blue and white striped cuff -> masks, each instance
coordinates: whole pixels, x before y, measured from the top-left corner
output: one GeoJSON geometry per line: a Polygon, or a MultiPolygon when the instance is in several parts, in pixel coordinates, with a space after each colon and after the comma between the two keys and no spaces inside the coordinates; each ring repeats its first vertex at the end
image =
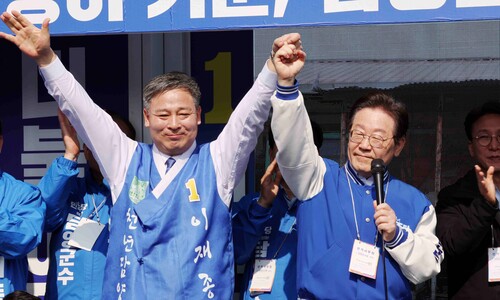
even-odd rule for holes
{"type": "Polygon", "coordinates": [[[408,236],[408,232],[402,228],[401,229],[400,225],[397,225],[396,228],[396,233],[394,238],[390,241],[385,243],[385,247],[389,249],[392,249],[406,241],[408,236]]]}
{"type": "Polygon", "coordinates": [[[299,85],[297,80],[295,80],[293,86],[281,86],[277,83],[277,88],[276,97],[281,100],[293,100],[297,98],[298,97],[299,89],[299,85]]]}

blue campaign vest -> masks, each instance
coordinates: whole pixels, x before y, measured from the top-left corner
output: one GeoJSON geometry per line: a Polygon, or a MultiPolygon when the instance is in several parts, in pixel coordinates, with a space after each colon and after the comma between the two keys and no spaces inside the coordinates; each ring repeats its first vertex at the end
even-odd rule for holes
{"type": "MultiPolygon", "coordinates": [[[[324,158],[327,169],[324,178],[324,186],[321,192],[309,200],[305,201],[299,206],[298,215],[299,238],[298,243],[298,271],[297,284],[300,298],[309,299],[384,299],[383,264],[379,260],[376,279],[365,278],[349,272],[349,265],[352,248],[356,233],[351,196],[347,182],[345,168],[340,168],[336,162],[324,158]]],[[[387,202],[395,212],[401,225],[415,231],[422,216],[428,209],[430,203],[423,194],[413,187],[398,180],[390,177],[387,198],[387,202]]],[[[362,242],[373,244],[375,240],[376,229],[373,218],[374,211],[372,202],[376,194],[373,186],[359,185],[351,181],[351,185],[355,202],[357,220],[362,242]]],[[[389,299],[412,299],[410,283],[402,273],[397,263],[386,253],[386,267],[389,299]]],[[[376,244],[381,248],[381,236],[376,244]]]]}
{"type": "Polygon", "coordinates": [[[103,295],[104,299],[148,299],[231,299],[234,285],[234,268],[230,213],[217,191],[216,177],[209,144],[198,146],[183,167],[160,197],[156,199],[152,193],[155,186],[161,181],[152,156],[152,146],[139,143],[128,168],[124,187],[112,210],[110,241],[107,260],[103,295]]]}

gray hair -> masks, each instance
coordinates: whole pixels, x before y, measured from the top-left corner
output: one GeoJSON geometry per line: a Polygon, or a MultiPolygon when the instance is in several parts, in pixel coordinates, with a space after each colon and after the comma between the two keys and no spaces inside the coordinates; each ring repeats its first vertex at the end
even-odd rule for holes
{"type": "Polygon", "coordinates": [[[143,96],[143,105],[146,110],[149,110],[151,101],[153,98],[168,91],[177,89],[181,89],[187,91],[193,98],[196,109],[198,108],[200,104],[201,93],[198,85],[194,79],[190,76],[182,72],[170,72],[165,74],[159,75],[155,77],[144,87],[143,96]]]}

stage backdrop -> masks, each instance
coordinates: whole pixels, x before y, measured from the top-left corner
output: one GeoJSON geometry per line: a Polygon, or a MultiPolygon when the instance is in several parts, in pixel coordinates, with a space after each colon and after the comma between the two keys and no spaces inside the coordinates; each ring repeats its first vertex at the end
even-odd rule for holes
{"type": "MultiPolygon", "coordinates": [[[[350,25],[354,24],[387,23],[429,22],[500,19],[500,0],[391,0],[387,1],[371,0],[302,0],[298,1],[282,0],[231,0],[149,0],[145,1],[131,0],[69,0],[65,1],[39,0],[2,0],[0,4],[0,11],[18,10],[30,16],[32,22],[41,23],[44,18],[50,18],[52,23],[52,33],[58,35],[108,33],[186,31],[287,26],[350,25]]],[[[5,27],[1,23],[0,30],[5,31],[5,27]]]]}
{"type": "MultiPolygon", "coordinates": [[[[21,180],[36,184],[46,171],[53,159],[63,154],[64,150],[57,118],[57,107],[55,102],[48,94],[38,73],[36,65],[20,54],[19,50],[5,41],[0,41],[0,64],[4,71],[0,73],[0,118],[3,124],[4,146],[0,158],[0,168],[21,180]]],[[[202,123],[199,130],[198,144],[215,139],[227,121],[231,112],[252,84],[253,79],[253,36],[251,31],[200,33],[191,35],[191,73],[199,83],[202,91],[202,123]]],[[[97,104],[125,116],[141,116],[141,114],[130,113],[129,107],[138,105],[129,105],[129,91],[143,88],[129,82],[129,70],[136,70],[137,66],[133,67],[129,64],[140,62],[142,57],[129,58],[129,40],[127,35],[115,35],[113,36],[57,37],[52,39],[52,45],[65,65],[86,89],[97,104]]],[[[48,269],[47,248],[49,235],[45,235],[42,245],[30,254],[29,259],[31,274],[28,290],[39,296],[44,295],[47,269],[48,269]]],[[[80,154],[81,174],[83,176],[84,156],[80,154]]],[[[253,180],[253,167],[245,178],[253,180]]],[[[133,124],[143,124],[142,120],[133,120],[133,124]]],[[[254,182],[250,181],[247,186],[254,187],[254,182]]],[[[142,99],[131,99],[142,104],[142,99]]],[[[135,128],[139,132],[143,128],[135,128]]]]}

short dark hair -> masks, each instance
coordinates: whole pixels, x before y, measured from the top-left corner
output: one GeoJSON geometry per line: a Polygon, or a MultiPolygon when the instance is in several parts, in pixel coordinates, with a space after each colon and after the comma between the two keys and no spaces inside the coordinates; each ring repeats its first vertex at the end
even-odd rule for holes
{"type": "Polygon", "coordinates": [[[7,295],[2,299],[6,300],[41,300],[40,298],[33,295],[25,291],[17,290],[19,291],[15,291],[7,295]]]}
{"type": "MultiPolygon", "coordinates": [[[[322,147],[323,141],[323,131],[320,125],[314,121],[310,120],[311,124],[313,133],[314,144],[315,144],[318,150],[322,147]]],[[[268,141],[270,149],[274,148],[275,144],[274,136],[273,135],[272,130],[269,130],[268,141]]]]}
{"type": "Polygon", "coordinates": [[[355,114],[361,110],[367,108],[379,108],[383,110],[393,118],[396,126],[394,136],[395,141],[397,141],[406,135],[407,129],[408,131],[409,121],[408,113],[404,103],[397,101],[391,96],[383,92],[378,91],[376,92],[369,93],[356,100],[352,106],[349,113],[348,125],[347,127],[350,132],[355,114]]]}
{"type": "Polygon", "coordinates": [[[195,79],[183,72],[174,71],[165,74],[159,75],[155,77],[144,87],[143,94],[143,105],[146,110],[149,110],[150,104],[152,99],[157,96],[161,94],[175,89],[179,89],[187,91],[193,98],[194,103],[196,108],[200,107],[200,103],[201,93],[199,87],[195,79]]]}
{"type": "Polygon", "coordinates": [[[500,101],[490,101],[485,103],[480,106],[473,108],[467,115],[464,122],[464,127],[468,140],[472,142],[472,127],[477,120],[483,116],[489,114],[500,114],[500,101]]]}

